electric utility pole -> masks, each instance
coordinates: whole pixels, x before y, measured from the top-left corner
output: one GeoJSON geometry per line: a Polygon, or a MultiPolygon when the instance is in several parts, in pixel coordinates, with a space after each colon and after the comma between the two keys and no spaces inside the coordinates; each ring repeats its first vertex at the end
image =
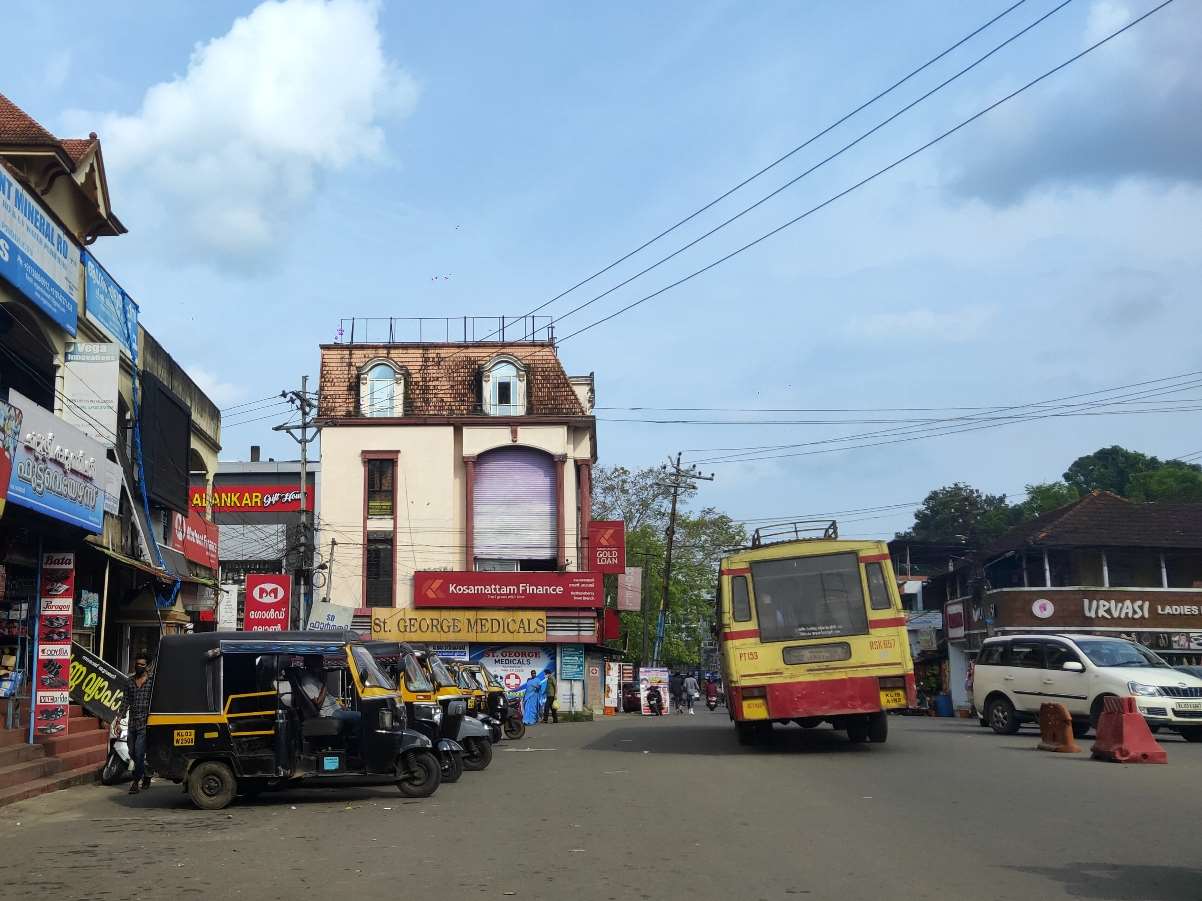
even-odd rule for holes
{"type": "Polygon", "coordinates": [[[653,655],[654,663],[658,665],[663,636],[665,619],[670,606],[670,587],[675,529],[680,491],[686,487],[694,486],[696,481],[713,481],[715,477],[713,473],[707,476],[703,475],[693,466],[682,470],[681,463],[682,455],[679,451],[674,462],[669,459],[669,481],[667,485],[672,491],[670,514],[666,532],[666,545],[661,604],[659,614],[653,655]]]}
{"type": "Polygon", "coordinates": [[[300,529],[299,554],[296,566],[296,582],[299,588],[294,623],[297,628],[303,628],[311,606],[311,594],[312,554],[315,549],[312,543],[312,525],[310,518],[308,480],[308,444],[318,438],[320,428],[313,425],[317,407],[307,391],[308,375],[303,375],[300,390],[281,391],[280,396],[294,406],[300,414],[300,422],[277,425],[272,430],[286,432],[300,445],[300,529]]]}

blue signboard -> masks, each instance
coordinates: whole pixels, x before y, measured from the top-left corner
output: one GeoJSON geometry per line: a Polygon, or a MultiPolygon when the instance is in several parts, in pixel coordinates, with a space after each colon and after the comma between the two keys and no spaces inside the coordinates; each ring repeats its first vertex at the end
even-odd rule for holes
{"type": "Polygon", "coordinates": [[[73,337],[77,331],[80,270],[80,249],[43,209],[40,203],[5,170],[0,167],[0,274],[73,337]]]}
{"type": "Polygon", "coordinates": [[[585,675],[585,655],[583,645],[559,645],[560,676],[561,680],[583,680],[585,675]]]}
{"type": "Polygon", "coordinates": [[[9,481],[8,502],[97,533],[103,529],[106,469],[115,466],[107,460],[103,447],[80,431],[12,389],[8,403],[21,411],[20,437],[17,443],[9,481]]]}
{"type": "Polygon", "coordinates": [[[84,250],[83,257],[85,276],[84,295],[86,315],[102,327],[121,347],[124,353],[132,359],[136,356],[137,333],[139,308],[99,263],[90,252],[84,250]]]}

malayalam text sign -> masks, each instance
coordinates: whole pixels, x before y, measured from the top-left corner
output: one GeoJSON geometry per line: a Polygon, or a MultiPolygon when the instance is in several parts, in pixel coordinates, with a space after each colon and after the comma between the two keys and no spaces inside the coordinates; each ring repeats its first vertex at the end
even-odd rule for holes
{"type": "Polygon", "coordinates": [[[244,631],[286,631],[289,625],[290,601],[292,582],[291,576],[283,574],[247,574],[243,624],[244,631]]]}
{"type": "Polygon", "coordinates": [[[527,607],[550,608],[594,608],[603,606],[601,574],[596,572],[518,572],[459,572],[419,571],[414,573],[414,605],[419,608],[438,607],[527,607]]]}
{"type": "Polygon", "coordinates": [[[589,526],[589,542],[590,570],[606,574],[623,574],[626,569],[624,521],[611,521],[593,520],[589,526]]]}
{"type": "Polygon", "coordinates": [[[124,705],[129,686],[129,677],[99,657],[74,642],[71,647],[70,684],[70,697],[72,702],[81,705],[87,713],[109,723],[118,717],[124,705]]]}
{"type": "Polygon", "coordinates": [[[372,639],[403,641],[448,641],[495,642],[499,640],[540,642],[546,640],[546,614],[536,610],[502,610],[480,609],[422,610],[403,608],[372,608],[372,639]]]}
{"type": "Polygon", "coordinates": [[[338,605],[328,601],[320,601],[313,603],[305,629],[313,631],[344,631],[351,628],[355,608],[346,606],[338,605]]]}

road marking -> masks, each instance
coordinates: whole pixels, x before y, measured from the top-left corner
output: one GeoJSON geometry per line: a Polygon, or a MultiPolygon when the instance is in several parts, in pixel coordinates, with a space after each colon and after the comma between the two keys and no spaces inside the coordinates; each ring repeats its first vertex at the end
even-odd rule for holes
{"type": "Polygon", "coordinates": [[[513,748],[503,748],[502,751],[514,753],[521,752],[548,751],[556,751],[559,749],[551,748],[534,748],[528,747],[519,749],[513,748]]]}

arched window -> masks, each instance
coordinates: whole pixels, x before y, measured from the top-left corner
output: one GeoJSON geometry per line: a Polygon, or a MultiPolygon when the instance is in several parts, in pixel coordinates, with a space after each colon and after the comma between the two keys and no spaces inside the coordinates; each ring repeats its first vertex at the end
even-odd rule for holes
{"type": "Polygon", "coordinates": [[[388,362],[378,361],[369,364],[363,369],[360,378],[360,407],[361,415],[369,417],[391,417],[403,415],[404,405],[404,383],[402,374],[388,362]]]}
{"type": "Polygon", "coordinates": [[[495,416],[512,416],[523,415],[526,411],[526,400],[525,395],[526,373],[513,359],[502,357],[490,363],[485,370],[483,378],[483,397],[485,413],[495,416]]]}

